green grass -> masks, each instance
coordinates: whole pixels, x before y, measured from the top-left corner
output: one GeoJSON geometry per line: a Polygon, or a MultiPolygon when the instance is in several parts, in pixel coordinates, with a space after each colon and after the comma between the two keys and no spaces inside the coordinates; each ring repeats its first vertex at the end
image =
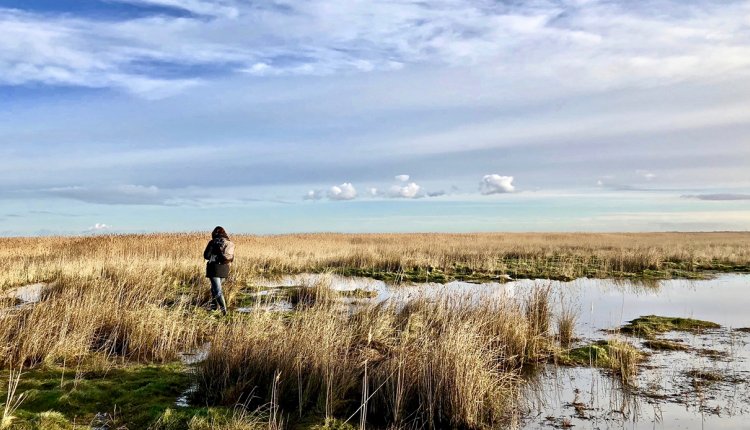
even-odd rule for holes
{"type": "Polygon", "coordinates": [[[394,283],[405,282],[429,282],[444,283],[456,280],[470,282],[508,281],[508,277],[516,279],[547,279],[567,281],[585,277],[601,279],[605,278],[654,280],[675,279],[708,279],[716,273],[750,273],[750,267],[743,264],[732,264],[708,262],[697,264],[690,262],[663,262],[656,267],[629,271],[614,270],[604,262],[593,257],[587,258],[573,258],[569,256],[550,256],[545,258],[528,259],[508,257],[498,260],[496,270],[478,270],[459,264],[444,268],[430,267],[417,267],[395,271],[376,268],[336,267],[326,267],[312,268],[314,272],[333,272],[347,276],[362,276],[394,283]]]}
{"type": "Polygon", "coordinates": [[[678,342],[668,340],[658,339],[653,339],[644,341],[644,346],[654,350],[679,351],[684,351],[689,349],[685,344],[678,342]]]}
{"type": "Polygon", "coordinates": [[[588,366],[607,369],[611,370],[621,375],[624,382],[629,382],[636,371],[636,367],[638,363],[645,359],[645,355],[634,346],[628,343],[616,340],[601,340],[594,343],[574,348],[568,351],[559,355],[558,361],[564,365],[577,366],[588,366]]]}
{"type": "Polygon", "coordinates": [[[652,338],[656,335],[672,331],[698,332],[703,330],[721,328],[719,324],[713,322],[686,318],[657,316],[653,315],[649,315],[640,317],[631,321],[619,329],[622,333],[645,338],[652,338]]]}
{"type": "MultiPolygon", "coordinates": [[[[40,425],[65,429],[65,422],[90,423],[98,412],[111,415],[115,423],[133,429],[146,428],[168,408],[173,406],[176,399],[190,384],[190,377],[181,364],[172,364],[159,366],[137,365],[119,366],[107,371],[82,372],[76,380],[76,370],[56,367],[39,368],[24,373],[18,388],[18,393],[26,393],[26,398],[17,412],[16,428],[47,428],[40,425]]],[[[0,383],[6,385],[7,373],[0,375],[0,383]]]]}

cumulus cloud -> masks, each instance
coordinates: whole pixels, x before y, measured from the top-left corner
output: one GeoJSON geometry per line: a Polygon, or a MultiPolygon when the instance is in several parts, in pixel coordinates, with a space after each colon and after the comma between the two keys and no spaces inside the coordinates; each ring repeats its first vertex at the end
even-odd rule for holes
{"type": "Polygon", "coordinates": [[[102,231],[111,229],[111,226],[103,223],[95,223],[93,226],[89,227],[88,231],[102,231]]]}
{"type": "Polygon", "coordinates": [[[750,194],[719,193],[715,194],[705,194],[685,195],[681,196],[682,198],[695,199],[709,201],[731,201],[746,200],[750,200],[750,194]]]}
{"type": "Polygon", "coordinates": [[[512,183],[515,177],[511,176],[503,176],[496,174],[488,174],[483,177],[480,186],[480,191],[483,195],[506,193],[511,193],[515,191],[515,187],[512,183]]]}
{"type": "Polygon", "coordinates": [[[399,174],[401,175],[396,175],[394,178],[398,181],[403,182],[407,182],[410,178],[410,176],[406,174],[399,174]]]}
{"type": "Polygon", "coordinates": [[[357,192],[355,188],[352,184],[347,182],[337,186],[332,186],[328,191],[328,198],[332,200],[351,200],[357,198],[357,192]]]}
{"type": "Polygon", "coordinates": [[[390,188],[389,193],[390,197],[401,198],[417,198],[422,196],[422,187],[413,182],[403,186],[395,185],[390,188]]]}
{"type": "Polygon", "coordinates": [[[368,188],[368,195],[372,197],[376,197],[380,195],[380,190],[379,192],[378,188],[372,187],[370,188],[368,188]]]}
{"type": "Polygon", "coordinates": [[[309,190],[305,195],[303,198],[306,200],[319,200],[323,198],[325,193],[321,190],[309,190]]]}

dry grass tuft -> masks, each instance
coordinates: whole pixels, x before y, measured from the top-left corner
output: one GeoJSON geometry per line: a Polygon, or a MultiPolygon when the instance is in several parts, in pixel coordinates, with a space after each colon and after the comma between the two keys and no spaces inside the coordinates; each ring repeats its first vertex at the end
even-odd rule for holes
{"type": "Polygon", "coordinates": [[[316,411],[328,417],[358,416],[365,407],[372,412],[367,418],[381,424],[399,425],[420,422],[432,428],[449,427],[481,428],[502,423],[515,409],[521,364],[545,359],[552,347],[547,331],[550,316],[541,314],[550,307],[541,303],[549,293],[545,289],[524,300],[505,298],[472,305],[468,298],[445,298],[434,301],[418,298],[401,305],[372,306],[352,315],[326,301],[317,302],[288,317],[268,312],[255,312],[240,320],[220,325],[215,334],[210,353],[199,369],[200,398],[210,404],[232,404],[252,393],[264,402],[272,398],[271,393],[263,390],[276,384],[276,397],[281,408],[301,414],[316,411]]]}

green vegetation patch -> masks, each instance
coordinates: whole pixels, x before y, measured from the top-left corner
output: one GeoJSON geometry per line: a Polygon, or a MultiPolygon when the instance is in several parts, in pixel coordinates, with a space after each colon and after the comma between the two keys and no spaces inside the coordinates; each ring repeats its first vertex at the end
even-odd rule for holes
{"type": "Polygon", "coordinates": [[[678,342],[669,340],[657,339],[643,341],[643,345],[653,350],[679,351],[685,351],[689,349],[685,344],[678,342]]]}
{"type": "Polygon", "coordinates": [[[625,365],[635,364],[644,358],[644,354],[634,346],[628,343],[615,340],[601,340],[591,344],[571,349],[560,357],[562,364],[574,366],[589,366],[619,370],[625,365]]]}
{"type": "Polygon", "coordinates": [[[720,372],[714,371],[704,370],[698,369],[694,369],[685,372],[686,376],[695,379],[700,380],[704,382],[720,382],[725,380],[725,377],[720,372]]]}
{"type": "MultiPolygon", "coordinates": [[[[25,393],[26,397],[16,414],[18,420],[13,424],[21,428],[68,428],[66,422],[89,423],[100,413],[109,416],[114,424],[131,428],[147,428],[148,424],[156,420],[168,407],[173,406],[176,398],[190,386],[190,376],[181,364],[155,366],[130,365],[103,371],[80,372],[77,376],[74,368],[64,370],[58,367],[49,367],[32,370],[23,374],[16,393],[25,393]]],[[[1,373],[0,383],[7,384],[7,373],[1,373]]]]}
{"type": "Polygon", "coordinates": [[[339,296],[349,298],[359,298],[363,299],[370,298],[374,298],[378,296],[378,292],[373,290],[369,290],[357,288],[353,290],[344,290],[338,291],[339,296]]]}
{"type": "Polygon", "coordinates": [[[649,315],[640,317],[631,321],[619,329],[622,333],[645,338],[651,338],[659,334],[674,331],[698,332],[703,330],[721,328],[719,324],[713,322],[686,318],[657,316],[653,315],[649,315]]]}

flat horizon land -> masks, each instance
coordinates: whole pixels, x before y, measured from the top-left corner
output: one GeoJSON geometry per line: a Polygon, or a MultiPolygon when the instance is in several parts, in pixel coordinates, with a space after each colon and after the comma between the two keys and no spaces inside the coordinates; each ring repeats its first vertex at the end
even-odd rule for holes
{"type": "MultiPolygon", "coordinates": [[[[491,280],[505,278],[541,278],[567,280],[583,277],[628,277],[660,279],[702,277],[711,272],[750,272],[750,232],[665,232],[661,233],[380,233],[363,234],[325,233],[269,235],[231,235],[237,250],[231,278],[245,283],[257,276],[330,271],[346,275],[360,275],[391,281],[491,280]]],[[[50,237],[0,238],[0,289],[29,283],[54,281],[57,276],[70,274],[94,276],[102,271],[139,267],[163,267],[181,278],[200,282],[203,276],[202,252],[211,234],[194,232],[50,237]]]]}
{"type": "MultiPolygon", "coordinates": [[[[552,292],[552,280],[570,280],[585,277],[607,282],[628,279],[658,291],[660,280],[677,279],[705,280],[728,273],[750,273],[750,232],[717,232],[709,233],[653,233],[293,234],[268,236],[234,235],[236,258],[224,287],[231,314],[224,317],[208,310],[209,294],[202,255],[209,233],[167,233],[65,237],[0,238],[0,369],[0,429],[63,429],[104,428],[168,430],[353,429],[358,428],[522,428],[535,413],[528,400],[528,374],[543,376],[549,367],[598,372],[626,393],[636,386],[641,366],[659,349],[692,354],[691,346],[659,338],[664,333],[724,329],[717,323],[683,318],[691,315],[649,316],[599,339],[581,339],[577,333],[578,310],[552,292]],[[337,279],[369,279],[383,280],[391,290],[458,280],[473,282],[478,291],[500,292],[501,283],[524,278],[515,295],[488,295],[478,303],[461,294],[430,297],[416,294],[380,303],[374,291],[362,286],[348,292],[333,287],[337,279]],[[274,281],[297,274],[296,285],[279,286],[274,281]]],[[[686,370],[692,384],[737,383],[738,377],[699,369],[686,370]]],[[[570,425],[570,417],[553,415],[545,426],[570,425]]],[[[704,348],[694,351],[722,358],[722,353],[704,348]]]]}

